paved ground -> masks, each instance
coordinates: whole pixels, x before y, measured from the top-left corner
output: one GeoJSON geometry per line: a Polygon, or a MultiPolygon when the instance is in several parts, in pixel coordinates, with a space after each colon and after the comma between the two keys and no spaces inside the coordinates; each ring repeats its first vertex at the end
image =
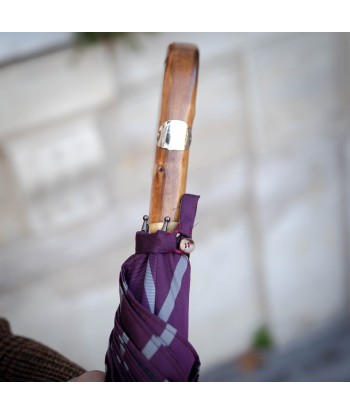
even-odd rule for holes
{"type": "Polygon", "coordinates": [[[244,373],[241,366],[239,359],[235,359],[202,374],[201,381],[234,381],[238,382],[251,381],[270,381],[274,382],[281,381],[350,381],[350,323],[339,323],[339,324],[296,346],[287,350],[274,350],[266,353],[262,365],[256,370],[244,373]]]}

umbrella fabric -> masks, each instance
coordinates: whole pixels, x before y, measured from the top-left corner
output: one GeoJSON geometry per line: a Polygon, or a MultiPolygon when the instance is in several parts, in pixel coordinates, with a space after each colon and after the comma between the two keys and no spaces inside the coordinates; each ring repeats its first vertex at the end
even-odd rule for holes
{"type": "Polygon", "coordinates": [[[106,381],[198,381],[200,361],[197,353],[188,340],[188,320],[190,277],[190,266],[189,257],[179,250],[179,241],[183,238],[191,238],[199,196],[185,194],[181,201],[179,226],[174,232],[158,231],[152,234],[140,231],[136,233],[136,253],[127,259],[121,269],[119,283],[120,303],[115,316],[114,326],[109,339],[109,345],[106,355],[106,381]]]}

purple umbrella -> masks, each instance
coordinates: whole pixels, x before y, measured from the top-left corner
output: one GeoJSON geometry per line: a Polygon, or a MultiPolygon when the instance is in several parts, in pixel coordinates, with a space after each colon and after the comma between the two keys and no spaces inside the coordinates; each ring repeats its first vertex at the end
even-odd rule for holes
{"type": "Polygon", "coordinates": [[[111,333],[105,361],[107,381],[198,381],[200,361],[197,353],[188,340],[190,273],[189,255],[194,249],[192,234],[199,196],[185,194],[191,130],[195,111],[199,55],[198,50],[194,45],[178,44],[171,44],[168,49],[163,84],[162,102],[153,175],[150,209],[150,218],[145,214],[142,230],[136,233],[136,244],[135,253],[124,262],[121,269],[119,283],[120,303],[115,316],[114,327],[111,333]]]}

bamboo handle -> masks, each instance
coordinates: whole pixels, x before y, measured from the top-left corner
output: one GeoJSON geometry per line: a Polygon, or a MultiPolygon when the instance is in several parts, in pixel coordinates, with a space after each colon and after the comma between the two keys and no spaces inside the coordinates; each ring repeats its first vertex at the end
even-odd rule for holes
{"type": "MultiPolygon", "coordinates": [[[[159,123],[159,127],[168,120],[177,120],[184,121],[192,128],[195,112],[199,64],[199,51],[195,45],[187,44],[173,43],[168,48],[165,66],[159,123]]],[[[179,219],[179,207],[181,198],[186,190],[189,150],[168,150],[157,146],[156,149],[153,170],[150,206],[150,232],[158,231],[165,216],[169,216],[171,220],[171,228],[175,227],[179,219]]]]}

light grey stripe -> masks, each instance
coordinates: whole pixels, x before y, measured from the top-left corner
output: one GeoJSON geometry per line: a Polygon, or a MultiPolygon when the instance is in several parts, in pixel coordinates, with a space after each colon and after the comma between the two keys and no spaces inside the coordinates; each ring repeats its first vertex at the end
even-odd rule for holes
{"type": "Polygon", "coordinates": [[[124,331],[122,334],[122,336],[118,335],[119,340],[121,344],[127,344],[129,340],[129,338],[124,331]]]}
{"type": "Polygon", "coordinates": [[[120,345],[120,350],[122,357],[124,355],[125,351],[125,349],[123,345],[121,343],[120,345]]]}
{"type": "Polygon", "coordinates": [[[144,283],[144,286],[149,306],[151,312],[154,313],[155,305],[155,297],[156,291],[149,261],[148,259],[144,283]]]}
{"type": "Polygon", "coordinates": [[[129,337],[125,334],[127,333],[123,332],[122,337],[123,340],[125,344],[127,344],[129,340],[129,337]]]}
{"type": "Polygon", "coordinates": [[[183,277],[187,269],[188,263],[188,259],[186,255],[182,255],[176,267],[169,291],[165,301],[158,315],[162,320],[166,322],[169,318],[174,308],[175,302],[180,290],[183,277]]]}
{"type": "Polygon", "coordinates": [[[159,340],[156,336],[152,335],[151,339],[148,342],[143,349],[142,352],[147,359],[150,360],[152,357],[154,355],[161,345],[160,341],[159,340]]]}
{"type": "Polygon", "coordinates": [[[159,337],[154,335],[153,334],[151,338],[148,342],[143,349],[142,352],[149,361],[162,345],[165,346],[169,346],[173,340],[176,334],[177,330],[169,324],[167,324],[161,335],[159,337]]]}
{"type": "Polygon", "coordinates": [[[176,334],[176,329],[170,325],[168,323],[167,325],[163,332],[160,336],[160,340],[164,346],[169,346],[173,340],[176,334]]]}

